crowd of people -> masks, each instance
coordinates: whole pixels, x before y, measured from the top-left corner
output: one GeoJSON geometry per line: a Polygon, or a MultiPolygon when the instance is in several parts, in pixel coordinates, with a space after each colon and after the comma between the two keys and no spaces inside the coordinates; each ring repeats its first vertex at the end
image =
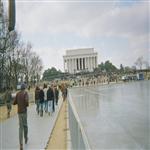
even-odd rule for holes
{"type": "Polygon", "coordinates": [[[62,94],[63,100],[65,100],[67,95],[66,94],[67,88],[62,88],[62,86],[59,86],[55,84],[49,84],[51,85],[44,84],[43,87],[36,86],[35,91],[35,98],[36,108],[37,114],[39,114],[42,118],[44,111],[50,115],[52,115],[53,112],[55,112],[55,105],[58,105],[59,95],[59,90],[61,90],[62,94]]]}
{"type": "Polygon", "coordinates": [[[68,83],[71,87],[78,86],[91,86],[96,85],[109,84],[111,82],[118,82],[120,80],[120,76],[119,76],[116,74],[109,74],[109,75],[105,73],[101,73],[103,74],[97,74],[99,75],[95,74],[91,75],[77,76],[73,78],[68,79],[68,83]]]}
{"type": "MultiPolygon", "coordinates": [[[[67,85],[65,84],[43,84],[43,86],[38,86],[38,84],[35,88],[34,94],[35,96],[34,98],[36,106],[36,110],[37,114],[43,117],[45,111],[45,114],[52,115],[55,111],[55,106],[58,105],[59,98],[60,96],[60,92],[62,93],[62,97],[63,101],[65,101],[67,97],[67,85]]],[[[19,136],[20,150],[23,150],[23,136],[24,134],[25,144],[28,142],[28,133],[27,114],[27,108],[29,105],[29,94],[27,90],[26,92],[26,84],[22,83],[24,84],[21,84],[21,89],[16,93],[15,97],[13,97],[12,90],[9,88],[6,89],[4,100],[5,98],[5,103],[7,107],[7,116],[9,119],[12,107],[12,104],[18,106],[18,110],[19,126],[19,136]]]]}

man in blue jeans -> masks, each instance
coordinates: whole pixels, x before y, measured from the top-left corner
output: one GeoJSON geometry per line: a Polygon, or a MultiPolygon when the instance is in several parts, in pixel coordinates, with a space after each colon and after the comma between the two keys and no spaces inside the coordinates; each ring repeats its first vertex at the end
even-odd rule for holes
{"type": "Polygon", "coordinates": [[[24,84],[21,85],[21,89],[16,95],[16,97],[13,103],[15,106],[17,103],[18,107],[18,111],[19,125],[19,136],[20,150],[23,150],[23,133],[24,131],[25,144],[27,144],[28,138],[28,131],[27,116],[27,108],[29,105],[29,98],[28,93],[25,91],[26,85],[24,84]]]}

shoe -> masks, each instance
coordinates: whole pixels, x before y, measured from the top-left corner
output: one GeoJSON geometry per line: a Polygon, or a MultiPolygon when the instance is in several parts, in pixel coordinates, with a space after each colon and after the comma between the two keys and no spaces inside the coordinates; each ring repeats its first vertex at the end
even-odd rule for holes
{"type": "Polygon", "coordinates": [[[40,114],[41,117],[43,117],[43,111],[41,111],[40,114]]]}
{"type": "Polygon", "coordinates": [[[10,113],[8,111],[7,118],[10,118],[10,113]]]}
{"type": "Polygon", "coordinates": [[[23,144],[20,144],[20,150],[23,150],[23,144]]]}
{"type": "Polygon", "coordinates": [[[25,138],[25,144],[27,144],[28,140],[28,138],[25,138]]]}

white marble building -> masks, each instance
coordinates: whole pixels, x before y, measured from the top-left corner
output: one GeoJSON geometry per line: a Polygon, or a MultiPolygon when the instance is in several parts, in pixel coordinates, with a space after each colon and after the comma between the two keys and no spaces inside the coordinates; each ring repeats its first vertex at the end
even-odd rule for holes
{"type": "Polygon", "coordinates": [[[94,51],[94,48],[86,48],[82,49],[76,49],[68,50],[67,49],[66,54],[67,55],[63,56],[64,62],[64,71],[66,72],[73,73],[71,74],[77,73],[83,71],[88,71],[92,72],[98,65],[97,61],[98,57],[98,53],[94,51]]]}

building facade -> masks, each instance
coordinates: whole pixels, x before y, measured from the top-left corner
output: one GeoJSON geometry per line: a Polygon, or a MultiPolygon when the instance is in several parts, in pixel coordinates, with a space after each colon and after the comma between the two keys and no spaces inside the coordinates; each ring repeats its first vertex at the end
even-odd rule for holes
{"type": "Polygon", "coordinates": [[[67,55],[63,56],[64,62],[64,71],[67,72],[71,73],[72,74],[85,71],[85,72],[87,71],[92,72],[96,67],[97,69],[98,64],[97,61],[98,57],[98,53],[94,51],[94,48],[86,48],[82,49],[78,49],[68,50],[67,49],[66,54],[67,55]]]}

